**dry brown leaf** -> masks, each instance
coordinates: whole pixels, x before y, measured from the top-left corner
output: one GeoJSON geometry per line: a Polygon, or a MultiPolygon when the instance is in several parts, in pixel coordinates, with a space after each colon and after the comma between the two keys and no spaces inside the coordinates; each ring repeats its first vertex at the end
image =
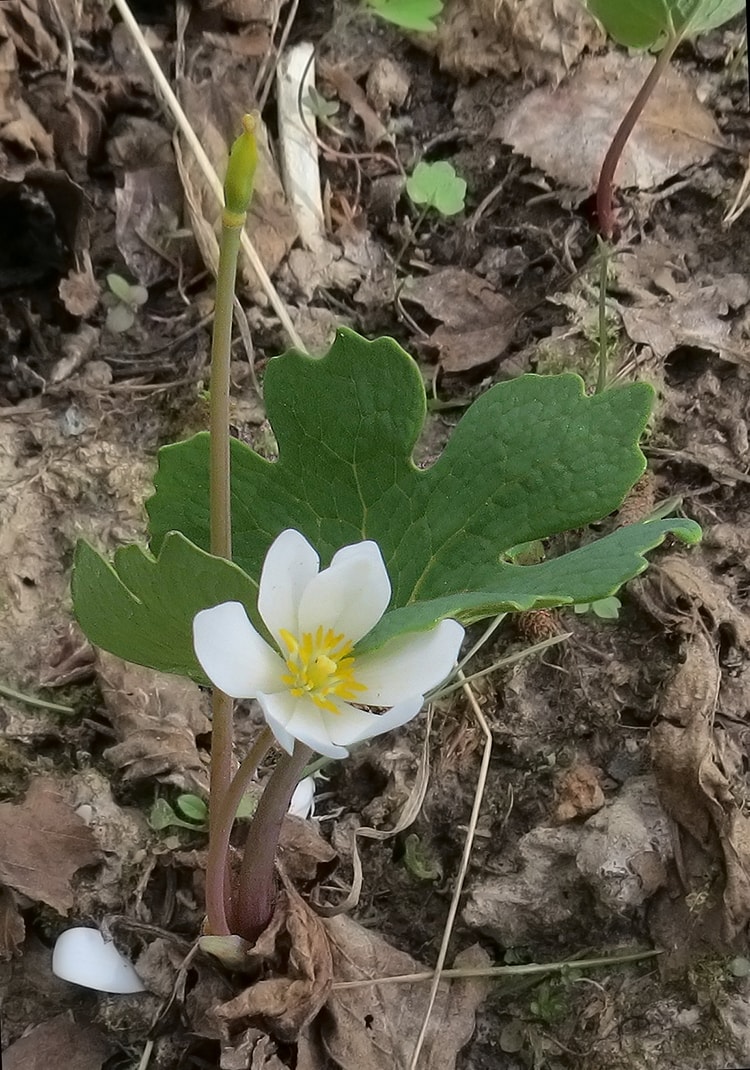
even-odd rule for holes
{"type": "Polygon", "coordinates": [[[98,663],[101,690],[118,742],[103,754],[120,771],[127,782],[156,778],[184,790],[206,794],[208,787],[207,767],[197,749],[196,736],[210,732],[206,698],[197,685],[186,679],[129,664],[101,651],[98,663]]]}
{"type": "Polygon", "coordinates": [[[3,1053],[2,1060],[3,1070],[49,1070],[50,1066],[59,1065],[63,1062],[66,1070],[99,1070],[110,1053],[110,1046],[98,1029],[93,1026],[79,1026],[68,1012],[33,1027],[29,1033],[18,1040],[3,1053]]]}
{"type": "MultiPolygon", "coordinates": [[[[604,56],[586,58],[571,77],[555,90],[542,88],[525,95],[513,112],[496,123],[491,136],[501,138],[556,180],[575,189],[590,190],[595,186],[604,156],[620,122],[654,62],[653,58],[612,52],[604,56]]],[[[618,186],[648,189],[663,182],[689,166],[706,161],[723,141],[711,113],[700,103],[690,82],[674,68],[668,68],[652,95],[624,151],[616,176],[618,186]]]]}
{"type": "MultiPolygon", "coordinates": [[[[341,1070],[400,1070],[408,1065],[427,1007],[429,984],[367,984],[351,988],[334,987],[326,1004],[326,1012],[310,1029],[310,1039],[320,1043],[327,1057],[341,1070]]],[[[418,1065],[419,1070],[454,1070],[458,1054],[473,1035],[476,1011],[486,993],[487,981],[479,979],[442,982],[430,1019],[430,1023],[418,1065]]],[[[423,968],[410,956],[393,948],[375,932],[365,929],[348,917],[342,915],[324,922],[332,947],[335,985],[349,981],[373,981],[378,978],[418,972],[423,968]]],[[[488,956],[477,946],[457,957],[455,966],[480,967],[488,964],[488,956]]]]}
{"type": "Polygon", "coordinates": [[[13,894],[10,889],[0,885],[0,962],[5,962],[18,955],[25,936],[25,923],[19,911],[13,894]]]}
{"type": "Polygon", "coordinates": [[[340,100],[348,105],[363,123],[366,144],[372,149],[381,142],[392,140],[387,129],[377,113],[369,102],[365,93],[345,67],[339,64],[320,67],[320,79],[331,86],[340,100]]]}
{"type": "Polygon", "coordinates": [[[316,823],[288,814],[283,821],[279,842],[278,859],[288,878],[295,884],[322,879],[331,873],[337,860],[337,853],[321,835],[316,823]]]}
{"type": "Polygon", "coordinates": [[[69,96],[65,79],[62,75],[56,73],[45,76],[32,84],[26,92],[26,98],[34,114],[43,126],[52,135],[56,157],[61,167],[76,181],[83,183],[87,180],[89,162],[97,156],[104,129],[103,100],[101,95],[86,92],[75,86],[69,96]]]}
{"type": "Polygon", "coordinates": [[[62,798],[53,780],[40,778],[33,781],[22,803],[0,803],[0,882],[36,901],[41,901],[65,916],[75,903],[71,879],[80,868],[96,863],[100,858],[94,835],[84,822],[62,798]]]}
{"type": "Polygon", "coordinates": [[[217,1008],[216,1015],[233,1030],[242,1019],[250,1019],[250,1024],[259,1025],[281,1039],[294,1040],[302,1029],[317,1015],[329,995],[332,978],[331,948],[323,922],[297,893],[289,882],[285,881],[275,916],[283,918],[283,926],[273,933],[279,946],[289,945],[288,955],[284,956],[283,971],[274,976],[262,979],[249,987],[238,996],[217,1008]]]}
{"type": "Polygon", "coordinates": [[[745,651],[750,652],[750,622],[729,596],[725,587],[703,564],[693,556],[671,555],[660,562],[652,577],[652,585],[657,585],[661,593],[673,604],[686,599],[709,615],[713,630],[728,626],[735,635],[738,643],[745,651]]]}
{"type": "MultiPolygon", "coordinates": [[[[719,851],[724,863],[725,879],[723,893],[722,930],[729,941],[750,921],[750,821],[740,810],[725,772],[721,767],[714,739],[713,718],[719,691],[721,673],[713,645],[704,631],[696,631],[687,645],[685,661],[675,672],[665,688],[659,710],[660,718],[651,731],[651,754],[660,800],[665,810],[680,829],[687,831],[710,857],[719,851]]],[[[678,866],[689,845],[675,846],[678,866]]],[[[682,877],[687,890],[690,875],[684,871],[682,877]]]]}
{"type": "Polygon", "coordinates": [[[419,44],[427,50],[436,50],[442,68],[462,79],[494,73],[506,76],[522,71],[526,77],[536,82],[549,81],[558,82],[586,49],[594,51],[605,42],[604,31],[578,0],[474,0],[448,0],[437,24],[437,34],[420,35],[419,44]]]}
{"type": "Polygon", "coordinates": [[[48,0],[16,0],[15,4],[3,4],[7,11],[9,24],[15,44],[19,52],[36,65],[44,69],[49,69],[60,60],[60,50],[56,41],[48,29],[56,24],[48,0]]]}
{"type": "Polygon", "coordinates": [[[728,314],[730,309],[719,285],[697,286],[683,288],[679,296],[661,301],[650,307],[629,307],[617,304],[625,331],[632,342],[649,346],[658,357],[666,357],[682,346],[705,349],[729,360],[744,347],[741,339],[734,340],[733,335],[735,324],[728,314]]]}
{"type": "Polygon", "coordinates": [[[178,169],[173,161],[167,164],[126,172],[122,186],[115,190],[116,214],[116,234],[117,246],[133,276],[144,286],[149,287],[163,278],[172,268],[174,249],[171,245],[182,214],[183,196],[178,169]]]}
{"type": "Polygon", "coordinates": [[[409,280],[402,292],[403,299],[418,305],[431,317],[442,323],[422,345],[437,351],[439,361],[444,371],[454,373],[486,365],[500,358],[512,341],[519,316],[515,306],[491,287],[487,282],[471,272],[456,268],[445,268],[422,278],[409,280]]]}

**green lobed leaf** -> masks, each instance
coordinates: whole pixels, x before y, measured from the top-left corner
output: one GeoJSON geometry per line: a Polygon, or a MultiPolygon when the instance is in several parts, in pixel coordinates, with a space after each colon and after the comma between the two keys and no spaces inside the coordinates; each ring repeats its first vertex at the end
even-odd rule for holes
{"type": "Polygon", "coordinates": [[[366,0],[367,5],[378,15],[385,20],[404,29],[420,32],[436,32],[436,26],[434,18],[442,12],[443,0],[366,0]]]}
{"type": "Polygon", "coordinates": [[[232,443],[233,564],[209,555],[208,434],[160,450],[155,496],[149,502],[152,554],[132,545],[116,553],[112,567],[85,542],[77,549],[73,580],[74,609],[91,641],[131,661],[205,681],[192,652],[192,619],[198,610],[228,600],[242,601],[257,628],[265,631],[256,611],[257,580],[269,546],[284,528],[295,527],[316,547],[325,566],[340,547],[369,537],[379,544],[392,580],[392,608],[358,649],[373,649],[401,633],[425,629],[448,615],[467,623],[507,610],[595,601],[608,596],[647,565],[643,556],[671,531],[686,541],[697,541],[700,529],[689,521],[660,520],[627,527],[564,556],[523,567],[508,560],[508,552],[549,535],[581,527],[615,510],[646,465],[637,443],[648,416],[653,392],[646,384],[631,384],[589,398],[578,375],[526,376],[494,386],[467,410],[438,461],[425,471],[415,467],[411,456],[425,419],[425,393],[418,367],[392,339],[368,342],[348,330],[341,330],[327,356],[317,359],[292,351],[269,362],[264,385],[268,414],[279,444],[279,460],[269,463],[236,439],[232,443]]]}
{"type": "Polygon", "coordinates": [[[745,0],[586,0],[589,9],[602,23],[610,36],[624,46],[641,49],[659,47],[673,34],[681,38],[708,31],[721,25],[740,13],[745,7],[745,0]]]}
{"type": "Polygon", "coordinates": [[[459,591],[390,610],[357,647],[358,653],[378,648],[390,640],[408,632],[424,630],[451,616],[466,625],[503,612],[594,602],[612,595],[624,583],[645,570],[648,563],[643,555],[658,546],[669,533],[689,544],[698,543],[701,535],[700,527],[693,521],[673,518],[625,526],[591,544],[539,564],[523,566],[504,564],[498,565],[494,582],[483,590],[459,591]]]}
{"type": "Polygon", "coordinates": [[[241,601],[259,628],[263,627],[257,615],[257,585],[234,564],[212,556],[192,544],[179,533],[171,533],[163,541],[158,559],[134,544],[117,551],[112,565],[83,540],[77,545],[71,582],[75,617],[91,642],[129,661],[155,669],[191,677],[200,683],[208,683],[194,656],[192,644],[192,620],[199,610],[230,600],[241,601]]]}
{"type": "MultiPolygon", "coordinates": [[[[325,566],[339,547],[371,537],[379,544],[391,576],[394,607],[455,591],[480,590],[497,576],[501,554],[515,546],[587,524],[615,510],[646,467],[637,442],[648,418],[654,391],[647,384],[630,384],[588,398],[578,375],[526,376],[493,386],[466,411],[437,462],[424,471],[415,467],[411,456],[425,419],[425,393],[418,367],[391,338],[369,342],[342,328],[325,358],[311,358],[293,350],[269,362],[264,386],[268,415],[279,445],[279,460],[268,463],[242,442],[232,440],[232,502],[234,562],[250,576],[258,576],[271,541],[286,527],[295,527],[316,547],[325,566]]],[[[155,494],[148,503],[153,552],[158,552],[167,532],[177,530],[199,547],[209,548],[208,435],[204,433],[160,450],[155,494]]]]}

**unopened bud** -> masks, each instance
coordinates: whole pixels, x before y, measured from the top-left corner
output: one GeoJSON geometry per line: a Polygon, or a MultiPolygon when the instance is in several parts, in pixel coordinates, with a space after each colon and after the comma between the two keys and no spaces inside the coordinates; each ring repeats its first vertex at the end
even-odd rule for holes
{"type": "Polygon", "coordinates": [[[233,217],[225,221],[230,225],[237,225],[241,223],[247,210],[252,196],[258,156],[255,132],[255,118],[247,113],[242,119],[243,131],[233,144],[230,152],[224,188],[226,216],[233,217]]]}

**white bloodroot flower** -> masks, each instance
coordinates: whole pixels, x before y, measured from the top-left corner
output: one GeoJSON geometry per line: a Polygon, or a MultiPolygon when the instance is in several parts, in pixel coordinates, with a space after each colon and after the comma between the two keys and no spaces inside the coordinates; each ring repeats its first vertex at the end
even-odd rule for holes
{"type": "Polygon", "coordinates": [[[392,639],[377,650],[357,655],[356,644],[371,631],[383,615],[391,598],[391,585],[378,545],[370,540],[344,547],[335,554],[329,567],[320,572],[318,554],[300,533],[290,528],[281,533],[268,550],[260,578],[258,610],[279,649],[273,649],[251,624],[241,602],[227,602],[199,612],[193,622],[194,649],[198,660],[212,684],[233,698],[256,698],[280,746],[292,755],[295,739],[332,758],[346,757],[348,746],[401,726],[415,717],[423,705],[425,693],[440,684],[453,670],[465,631],[455,620],[445,620],[429,630],[392,639]],[[351,704],[388,708],[381,714],[372,714],[351,704]]]}

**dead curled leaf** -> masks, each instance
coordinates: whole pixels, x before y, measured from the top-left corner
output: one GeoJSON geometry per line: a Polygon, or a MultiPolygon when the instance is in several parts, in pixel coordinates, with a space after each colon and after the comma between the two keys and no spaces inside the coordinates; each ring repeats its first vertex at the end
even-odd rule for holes
{"type": "Polygon", "coordinates": [[[441,67],[461,78],[493,73],[509,76],[520,70],[532,81],[559,81],[587,47],[593,52],[605,40],[603,30],[578,0],[476,0],[448,0],[438,21],[436,34],[420,35],[419,42],[422,47],[437,51],[441,67]]]}
{"type": "Polygon", "coordinates": [[[750,921],[750,821],[739,809],[726,774],[721,766],[714,735],[713,719],[722,676],[713,644],[704,631],[696,631],[686,644],[686,658],[666,686],[659,709],[660,717],[651,732],[651,753],[660,801],[680,831],[680,843],[675,843],[675,855],[683,884],[689,890],[690,879],[685,859],[692,846],[683,834],[688,833],[703,851],[722,860],[725,876],[722,898],[721,925],[724,937],[730,941],[750,921]]]}
{"type": "Polygon", "coordinates": [[[0,885],[0,962],[6,962],[20,953],[20,949],[25,937],[25,923],[19,911],[13,894],[10,889],[0,885]]]}
{"type": "Polygon", "coordinates": [[[118,742],[104,752],[104,757],[122,772],[123,779],[130,782],[156,777],[164,783],[172,784],[184,791],[206,793],[208,785],[206,765],[197,749],[196,736],[210,732],[205,699],[197,685],[188,680],[128,664],[104,652],[98,654],[99,677],[102,694],[118,742]]]}
{"type": "Polygon", "coordinates": [[[0,882],[35,901],[45,903],[61,915],[67,915],[75,903],[71,880],[80,868],[96,863],[100,857],[93,833],[58,792],[55,782],[47,777],[33,780],[22,803],[0,803],[0,882]]]}
{"type": "Polygon", "coordinates": [[[491,363],[502,356],[513,339],[519,315],[514,305],[496,291],[481,277],[463,269],[445,268],[423,278],[409,280],[402,293],[403,299],[418,305],[433,319],[441,323],[423,344],[427,348],[436,350],[443,370],[450,373],[460,372],[491,363]]]}
{"type": "Polygon", "coordinates": [[[271,926],[261,938],[267,942],[272,934],[276,944],[271,957],[277,960],[276,975],[261,979],[231,1000],[219,1006],[216,1011],[216,1016],[232,1030],[248,1018],[281,1039],[294,1040],[300,1032],[318,1013],[328,997],[333,977],[331,950],[323,922],[302,899],[289,881],[284,880],[284,888],[278,900],[275,916],[271,926]],[[288,955],[282,952],[285,945],[289,946],[288,955]]]}
{"type": "MultiPolygon", "coordinates": [[[[325,928],[331,947],[335,984],[326,1003],[326,1012],[307,1030],[307,1039],[322,1052],[319,1065],[334,1065],[342,1070],[396,1070],[408,1066],[426,1011],[430,985],[426,982],[385,984],[369,983],[350,988],[338,986],[346,982],[372,982],[380,978],[420,972],[423,968],[411,956],[395,949],[376,933],[363,927],[344,914],[325,921],[325,928]]],[[[486,978],[444,981],[440,987],[418,1066],[420,1070],[454,1070],[458,1054],[473,1034],[476,1010],[488,991],[486,978]]],[[[489,957],[476,945],[456,957],[455,966],[486,967],[489,957]]]]}

